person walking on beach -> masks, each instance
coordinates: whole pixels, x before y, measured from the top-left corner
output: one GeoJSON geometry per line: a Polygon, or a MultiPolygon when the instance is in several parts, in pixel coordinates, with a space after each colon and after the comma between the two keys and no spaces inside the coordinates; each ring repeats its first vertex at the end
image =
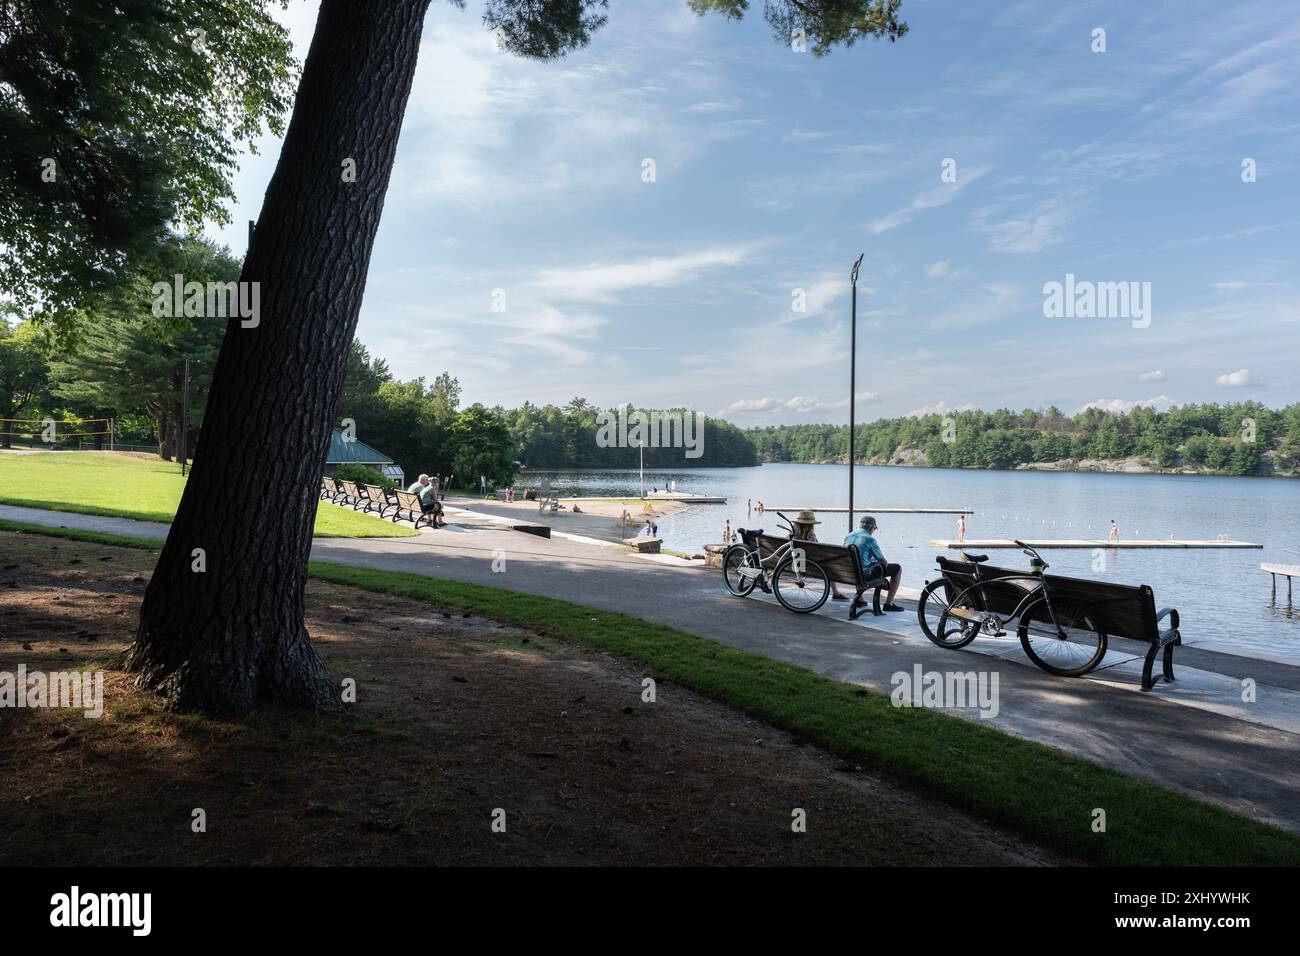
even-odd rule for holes
{"type": "Polygon", "coordinates": [[[843,542],[844,547],[852,545],[858,547],[865,577],[876,577],[876,565],[883,567],[884,575],[890,579],[890,584],[884,611],[900,612],[904,609],[894,603],[901,581],[901,568],[899,564],[887,562],[874,536],[878,526],[875,518],[871,516],[863,516],[859,521],[859,529],[846,536],[843,542]]]}
{"type": "Polygon", "coordinates": [[[1116,521],[1112,518],[1110,521],[1110,527],[1108,539],[1109,542],[1119,542],[1119,530],[1116,521]]]}

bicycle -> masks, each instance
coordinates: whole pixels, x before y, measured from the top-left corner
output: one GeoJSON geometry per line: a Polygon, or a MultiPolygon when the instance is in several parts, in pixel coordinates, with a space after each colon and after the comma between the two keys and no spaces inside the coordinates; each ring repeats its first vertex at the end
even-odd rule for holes
{"type": "Polygon", "coordinates": [[[1049,566],[1036,550],[1018,540],[1014,541],[1030,559],[1029,573],[1012,573],[986,577],[981,568],[988,555],[961,554],[972,570],[951,568],[948,559],[938,558],[942,577],[925,585],[918,604],[918,620],[927,638],[938,646],[955,649],[967,646],[979,635],[1006,636],[1006,628],[1014,622],[1020,643],[1028,657],[1044,671],[1061,676],[1080,676],[1093,670],[1106,655],[1107,635],[1094,614],[1074,603],[1053,599],[1044,574],[1049,566]]]}
{"type": "MultiPolygon", "coordinates": [[[[809,559],[792,538],[778,547],[766,558],[762,557],[760,542],[762,531],[737,530],[743,542],[732,545],[724,552],[722,567],[725,586],[731,594],[742,597],[747,596],[757,587],[774,594],[781,605],[796,613],[810,613],[825,605],[831,591],[831,581],[825,570],[816,562],[809,559]],[[752,548],[747,544],[751,536],[754,542],[752,548]]],[[[794,528],[783,513],[776,512],[792,536],[794,528]]]]}

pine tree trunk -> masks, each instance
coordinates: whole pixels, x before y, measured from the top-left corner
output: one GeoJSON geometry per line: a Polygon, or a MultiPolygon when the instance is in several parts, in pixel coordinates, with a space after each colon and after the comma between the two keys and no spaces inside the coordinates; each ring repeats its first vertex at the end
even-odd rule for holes
{"type": "Polygon", "coordinates": [[[213,374],[202,432],[187,487],[143,603],[140,626],[128,660],[140,686],[157,689],[177,708],[239,714],[270,701],[330,710],[339,706],[339,690],[309,640],[304,624],[304,590],[318,491],[331,428],[418,53],[423,16],[430,0],[323,0],[283,148],[240,279],[260,284],[259,323],[248,329],[232,318],[213,374]],[[355,160],[355,182],[344,182],[344,161],[355,160]],[[206,570],[195,570],[195,549],[202,549],[206,570]]]}

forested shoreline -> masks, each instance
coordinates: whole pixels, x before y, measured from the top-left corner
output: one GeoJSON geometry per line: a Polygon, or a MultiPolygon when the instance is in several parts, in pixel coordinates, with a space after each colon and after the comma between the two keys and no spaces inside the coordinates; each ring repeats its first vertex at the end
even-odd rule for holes
{"type": "MultiPolygon", "coordinates": [[[[1054,407],[1044,410],[970,411],[876,420],[856,427],[856,456],[859,463],[954,468],[1184,472],[1239,475],[1295,475],[1300,469],[1300,402],[1274,410],[1254,401],[1225,404],[1191,404],[1160,411],[1139,407],[1123,413],[1091,408],[1069,417],[1054,407]]],[[[764,462],[848,462],[848,427],[822,424],[756,427],[745,430],[764,462]]]]}

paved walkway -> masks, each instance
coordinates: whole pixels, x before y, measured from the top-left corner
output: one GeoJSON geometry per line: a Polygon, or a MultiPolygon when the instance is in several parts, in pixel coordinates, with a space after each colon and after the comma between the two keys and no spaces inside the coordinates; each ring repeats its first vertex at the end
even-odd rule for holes
{"type": "MultiPolygon", "coordinates": [[[[889,693],[895,673],[972,671],[999,674],[999,711],[989,722],[1005,731],[1043,743],[1300,832],[1300,668],[1186,646],[1175,651],[1176,682],[1144,694],[1139,690],[1140,658],[1135,648],[1111,650],[1102,668],[1085,679],[1061,679],[1042,672],[1025,659],[1017,641],[982,638],[959,652],[936,647],[923,637],[912,613],[848,621],[844,604],[830,602],[817,614],[798,618],[761,596],[741,600],[724,593],[718,573],[666,556],[636,556],[580,536],[558,534],[548,540],[506,529],[500,517],[448,508],[450,526],[409,539],[316,539],[313,559],[466,581],[559,598],[600,609],[621,611],[783,660],[843,680],[889,693]],[[1254,680],[1256,702],[1243,702],[1242,681],[1254,680]],[[493,559],[499,550],[505,551],[505,571],[493,573],[493,559]]],[[[0,518],[161,538],[167,533],[165,525],[0,506],[0,518]]],[[[970,709],[949,711],[972,721],[984,719],[970,709]]]]}

